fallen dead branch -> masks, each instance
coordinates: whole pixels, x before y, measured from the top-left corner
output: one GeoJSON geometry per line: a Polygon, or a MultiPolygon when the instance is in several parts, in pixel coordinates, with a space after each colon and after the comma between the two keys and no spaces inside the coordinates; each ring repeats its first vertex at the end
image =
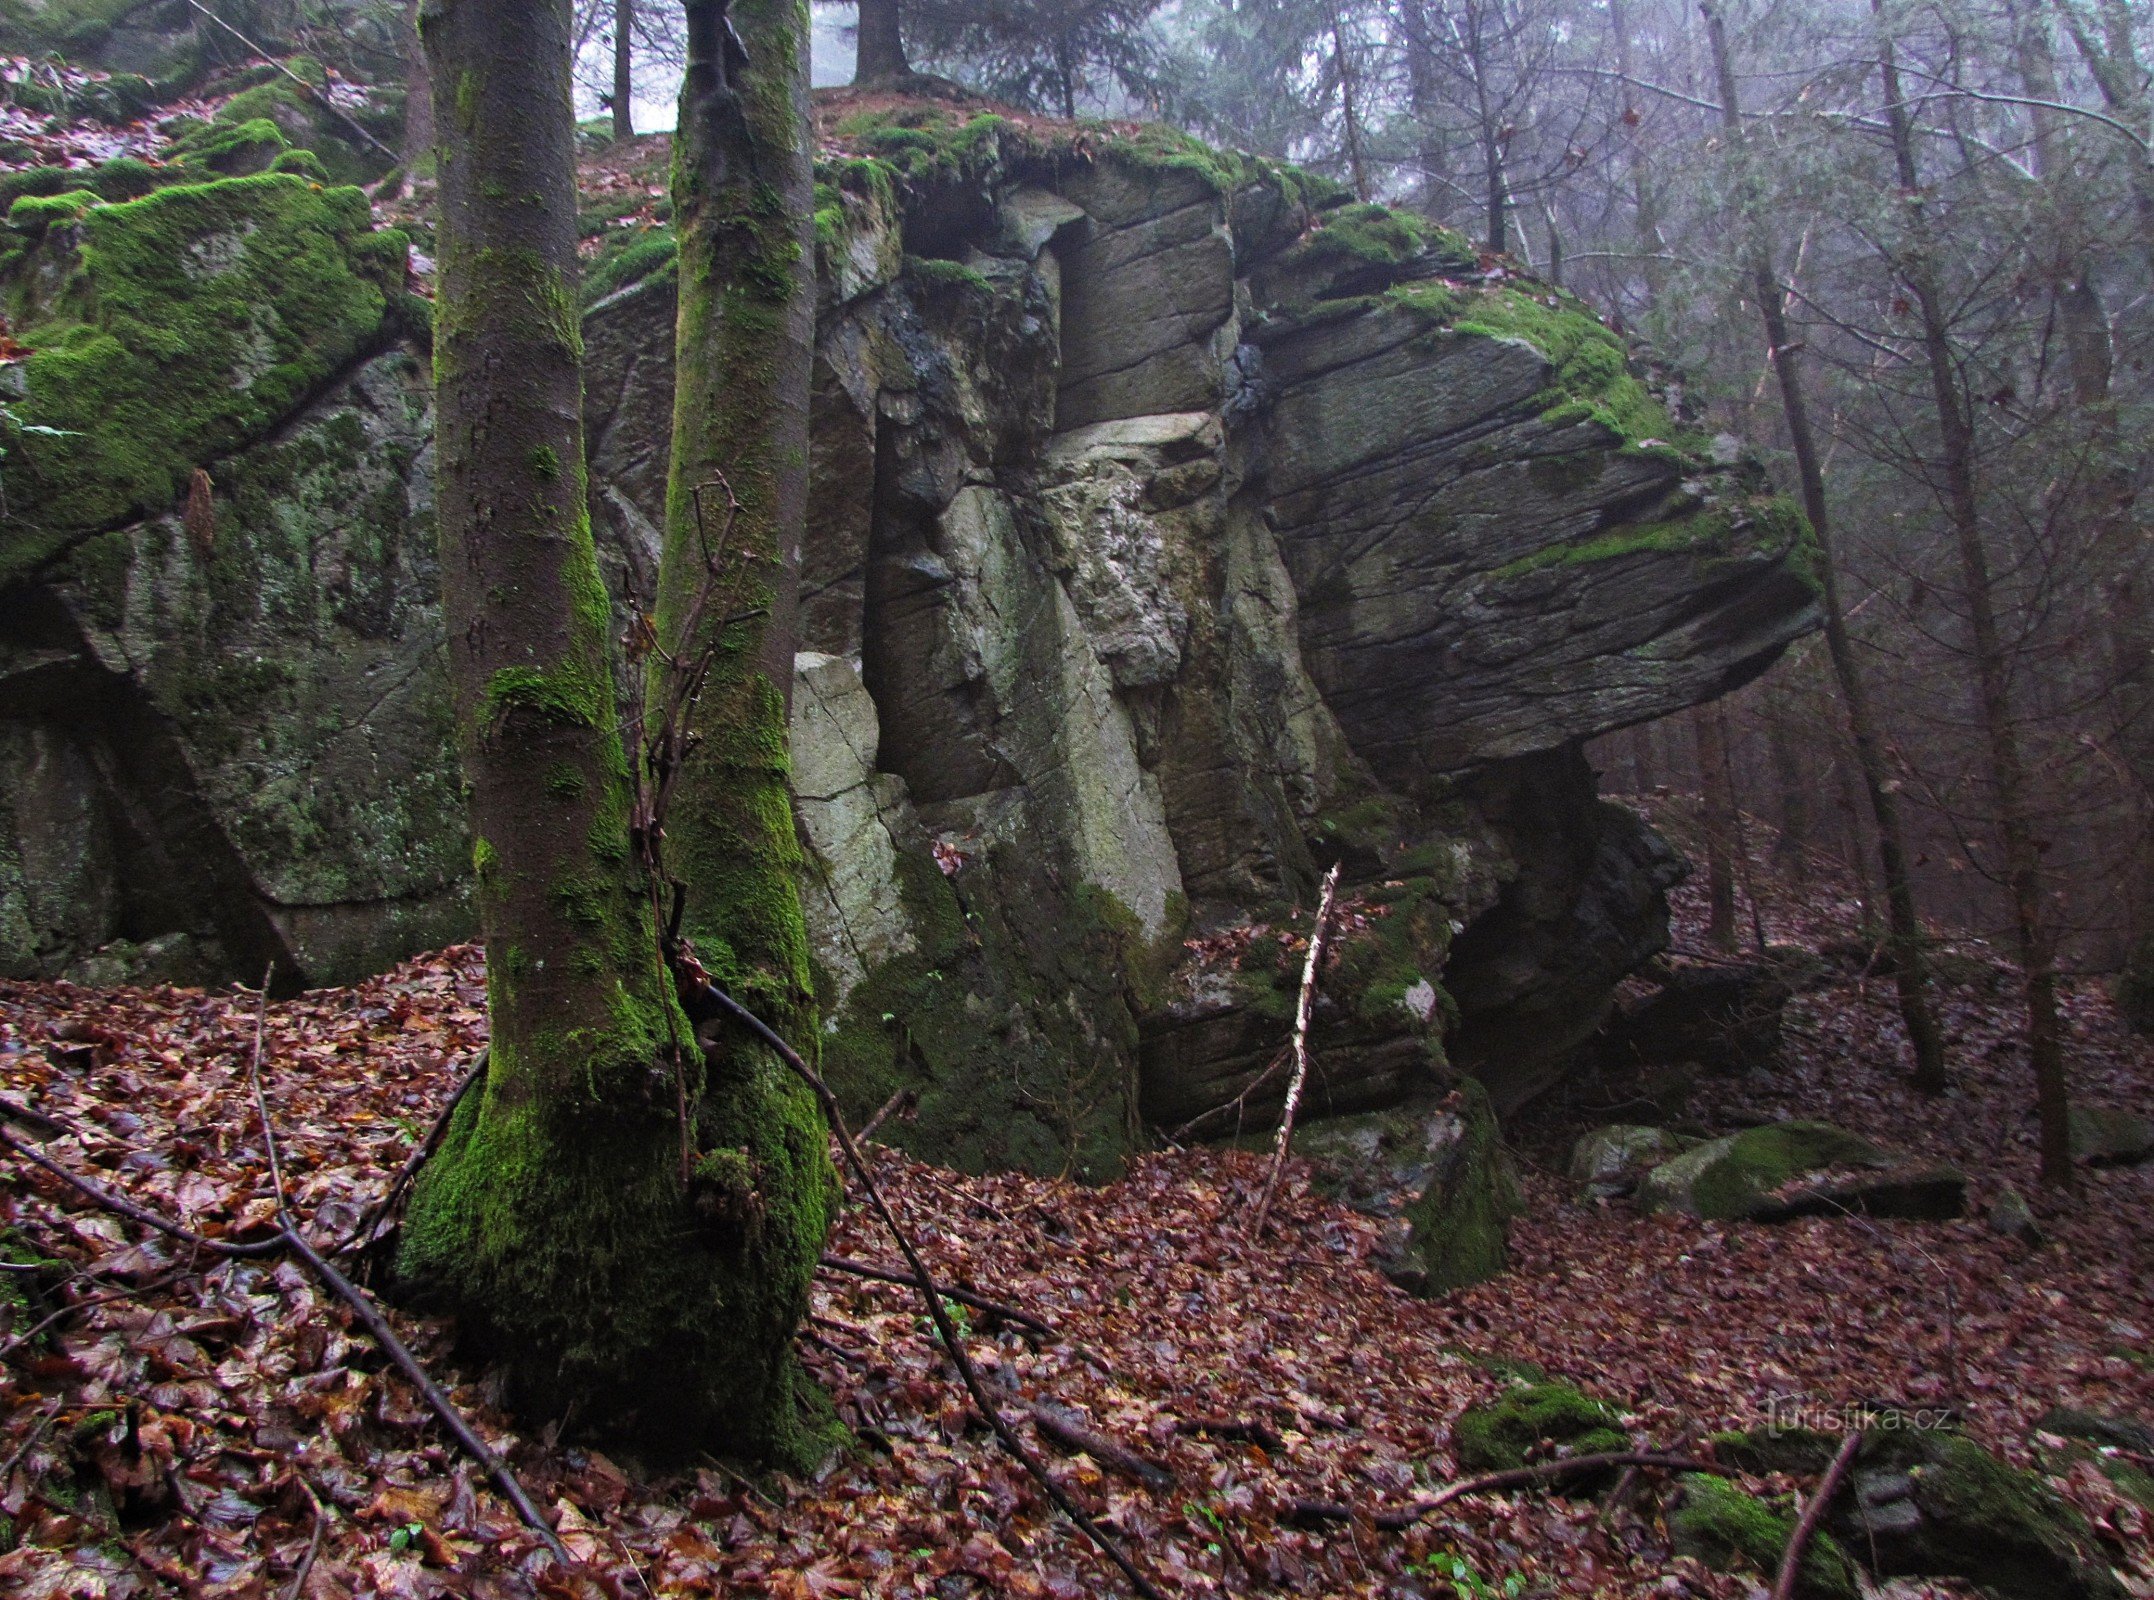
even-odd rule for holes
{"type": "Polygon", "coordinates": [[[1285,1447],[1284,1441],[1276,1431],[1261,1422],[1226,1418],[1185,1418],[1175,1420],[1174,1431],[1180,1435],[1200,1434],[1213,1437],[1234,1439],[1255,1445],[1274,1455],[1282,1453],[1285,1447]]]}
{"type": "Polygon", "coordinates": [[[260,1074],[271,972],[264,975],[248,1074],[272,1182],[282,1241],[312,1270],[319,1281],[348,1306],[357,1320],[406,1377],[458,1443],[483,1469],[522,1519],[564,1566],[573,1563],[567,1550],[530,1501],[511,1468],[479,1436],[367,1296],[301,1236],[288,1208],[277,1141],[260,1074]]]}
{"type": "Polygon", "coordinates": [[[1359,1515],[1380,1531],[1403,1531],[1452,1501],[1466,1496],[1521,1487],[1609,1467],[1634,1467],[1676,1472],[1722,1473],[1725,1468],[1693,1458],[1649,1452],[1605,1452],[1557,1459],[1494,1472],[1454,1482],[1407,1507],[1385,1511],[1364,1512],[1342,1503],[1311,1500],[1292,1501],[1286,1520],[1296,1526],[1309,1527],[1351,1522],[1359,1515]]]}
{"type": "Polygon", "coordinates": [[[1292,1040],[1293,1066],[1269,1172],[1245,1236],[1252,1241],[1261,1237],[1287,1159],[1299,1103],[1305,1088],[1309,1064],[1308,1040],[1317,982],[1338,886],[1341,864],[1335,862],[1326,874],[1309,941],[1306,962],[1298,999],[1292,1040]]]}
{"type": "Polygon", "coordinates": [[[342,1256],[372,1243],[381,1226],[394,1215],[395,1208],[425,1162],[436,1152],[456,1111],[474,1087],[484,1080],[491,1052],[483,1047],[477,1054],[472,1066],[441,1110],[425,1138],[413,1150],[380,1199],[366,1213],[345,1239],[327,1253],[332,1257],[342,1256]]]}
{"type": "Polygon", "coordinates": [[[1804,1556],[1862,1442],[1862,1432],[1858,1427],[1847,1432],[1818,1487],[1805,1506],[1787,1544],[1771,1593],[1771,1600],[1791,1600],[1798,1582],[1804,1556]]]}
{"type": "Polygon", "coordinates": [[[1067,1451],[1087,1453],[1100,1465],[1154,1489],[1166,1489],[1174,1483],[1173,1473],[1093,1429],[1075,1410],[1050,1402],[1015,1399],[1011,1402],[1031,1415],[1036,1431],[1067,1451]]]}
{"type": "Polygon", "coordinates": [[[885,1120],[894,1114],[908,1112],[917,1105],[917,1091],[911,1088],[902,1088],[891,1095],[863,1126],[856,1136],[860,1142],[867,1143],[885,1120]]]}
{"type": "MultiPolygon", "coordinates": [[[[300,1235],[279,1201],[282,1224],[271,1239],[234,1244],[204,1236],[73,1173],[0,1130],[0,1145],[67,1184],[95,1205],[207,1253],[227,1259],[256,1259],[286,1251],[298,1256],[328,1290],[350,1308],[355,1318],[411,1383],[461,1448],[477,1461],[525,1523],[564,1565],[573,1559],[529,1499],[510,1467],[480,1438],[363,1291],[347,1279],[300,1235]]],[[[266,1121],[266,1103],[260,1098],[257,1072],[257,1104],[266,1121]]],[[[272,1172],[278,1169],[272,1154],[272,1172]]]]}
{"type": "MultiPolygon", "coordinates": [[[[1059,1342],[1062,1336],[1053,1325],[1019,1309],[954,1285],[926,1285],[950,1300],[1035,1333],[1042,1339],[1059,1342]]],[[[873,1281],[914,1288],[924,1287],[919,1280],[908,1274],[825,1253],[818,1262],[823,1268],[873,1281]]]]}

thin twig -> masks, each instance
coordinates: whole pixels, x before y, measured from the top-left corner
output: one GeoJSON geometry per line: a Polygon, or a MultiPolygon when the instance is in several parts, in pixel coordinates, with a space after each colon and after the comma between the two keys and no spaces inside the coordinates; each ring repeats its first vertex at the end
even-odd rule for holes
{"type": "Polygon", "coordinates": [[[320,90],[274,57],[267,50],[198,0],[186,0],[192,8],[236,38],[250,52],[288,78],[328,110],[361,138],[395,163],[401,160],[399,154],[367,130],[320,90]]]}
{"type": "Polygon", "coordinates": [[[260,1120],[268,1168],[271,1176],[277,1215],[281,1227],[289,1231],[291,1226],[278,1149],[261,1079],[261,1063],[264,1045],[269,988],[274,976],[274,960],[266,966],[259,994],[253,1042],[248,1071],[250,1087],[260,1120]]]}
{"type": "Polygon", "coordinates": [[[1143,1600],[1165,1600],[1161,1593],[1108,1534],[1074,1500],[1019,1437],[984,1385],[944,1306],[941,1293],[906,1230],[898,1223],[845,1121],[838,1099],[818,1073],[766,1022],[692,968],[703,997],[748,1030],[775,1053],[817,1096],[843,1153],[877,1215],[913,1270],[915,1287],[972,1400],[1003,1445],[1065,1515],[1120,1570],[1143,1600]]]}
{"type": "Polygon", "coordinates": [[[863,1143],[867,1143],[883,1122],[894,1113],[909,1108],[909,1103],[917,1103],[917,1091],[911,1088],[901,1088],[890,1096],[860,1129],[856,1137],[863,1143]]]}
{"type": "MultiPolygon", "coordinates": [[[[1403,1509],[1369,1513],[1368,1520],[1378,1529],[1397,1532],[1409,1527],[1452,1501],[1470,1495],[1526,1486],[1545,1480],[1615,1466],[1646,1467],[1679,1472],[1721,1473],[1725,1468],[1690,1458],[1647,1452],[1622,1451],[1590,1454],[1547,1461],[1458,1481],[1403,1509]]],[[[1356,1514],[1353,1508],[1334,1502],[1294,1501],[1288,1519],[1304,1525],[1352,1521],[1356,1514]]]]}
{"type": "Polygon", "coordinates": [[[63,1402],[56,1397],[24,1441],[9,1457],[5,1464],[0,1466],[0,1487],[4,1485],[15,1469],[36,1445],[61,1411],[63,1402]]]}
{"type": "MultiPolygon", "coordinates": [[[[321,1282],[350,1308],[368,1332],[414,1386],[459,1444],[478,1461],[524,1521],[564,1566],[572,1563],[568,1551],[537,1511],[509,1466],[482,1440],[369,1299],[300,1236],[287,1208],[275,1135],[260,1080],[262,1025],[258,1016],[256,1047],[250,1066],[250,1077],[269,1165],[273,1177],[282,1239],[311,1267],[321,1282]]],[[[264,977],[262,1008],[266,1014],[268,975],[264,977]]]]}
{"type": "MultiPolygon", "coordinates": [[[[938,1293],[948,1299],[1030,1330],[1049,1341],[1059,1341],[1062,1336],[1051,1324],[1013,1306],[988,1299],[971,1291],[950,1285],[928,1284],[938,1293]]],[[[914,1276],[825,1253],[818,1262],[824,1268],[870,1280],[916,1289],[923,1286],[914,1276]]]]}
{"type": "Polygon", "coordinates": [[[1306,963],[1298,1000],[1292,1042],[1294,1064],[1268,1175],[1245,1236],[1252,1241],[1261,1237],[1288,1155],[1298,1106],[1305,1087],[1309,1066],[1308,1035],[1312,1018],[1317,981],[1338,886],[1342,863],[1334,863],[1326,874],[1308,946],[1306,963]]]}
{"type": "Polygon", "coordinates": [[[437,1150],[457,1109],[475,1086],[485,1077],[490,1057],[490,1048],[481,1047],[469,1071],[443,1108],[423,1141],[413,1149],[390,1186],[345,1239],[327,1253],[333,1258],[349,1253],[362,1243],[371,1243],[380,1226],[393,1214],[393,1209],[422,1166],[437,1150]]]}
{"type": "Polygon", "coordinates": [[[1787,1544],[1771,1594],[1771,1600],[1791,1600],[1797,1585],[1805,1551],[1823,1520],[1841,1480],[1849,1469],[1862,1442],[1862,1429],[1855,1428],[1848,1431],[1818,1487],[1804,1508],[1787,1544]]]}
{"type": "Polygon", "coordinates": [[[119,1196],[90,1179],[81,1177],[15,1139],[4,1128],[0,1128],[0,1146],[61,1180],[101,1208],[138,1223],[195,1248],[228,1258],[257,1258],[273,1254],[283,1248],[281,1236],[239,1245],[209,1238],[119,1196]]]}
{"type": "Polygon", "coordinates": [[[295,1471],[295,1477],[306,1494],[313,1511],[313,1534],[308,1547],[284,1596],[284,1600],[299,1600],[323,1542],[326,1529],[327,1514],[321,1501],[304,1475],[295,1471]]]}
{"type": "Polygon", "coordinates": [[[482,1440],[366,1295],[295,1232],[287,1229],[281,1236],[337,1297],[345,1302],[369,1334],[405,1375],[460,1446],[478,1462],[524,1522],[565,1566],[573,1563],[568,1551],[531,1502],[509,1465],[482,1440]]]}

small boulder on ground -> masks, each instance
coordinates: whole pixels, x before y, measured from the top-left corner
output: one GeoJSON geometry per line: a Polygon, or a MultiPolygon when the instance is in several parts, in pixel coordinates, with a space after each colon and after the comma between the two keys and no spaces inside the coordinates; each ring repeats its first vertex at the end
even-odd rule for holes
{"type": "Polygon", "coordinates": [[[1645,1172],[1681,1153],[1686,1141],[1662,1129],[1648,1126],[1615,1124],[1588,1131],[1575,1142],[1568,1172],[1590,1198],[1612,1198],[1631,1193],[1645,1172]]]}
{"type": "Polygon", "coordinates": [[[1443,1102],[1414,1122],[1419,1136],[1408,1144],[1414,1158],[1397,1178],[1397,1222],[1379,1250],[1378,1266],[1397,1284],[1416,1295],[1435,1296],[1478,1283],[1499,1274],[1508,1263],[1508,1224],[1521,1208],[1516,1183],[1502,1144],[1495,1111],[1479,1081],[1467,1076],[1443,1102]]]}
{"type": "Polygon", "coordinates": [[[1882,1576],[1962,1577],[2007,1600],[2124,1600],[2125,1591],[2112,1572],[2090,1525],[2037,1474],[2013,1468],[1958,1433],[1940,1429],[1878,1429],[1867,1433],[1846,1490],[1834,1512],[1833,1529],[1882,1576]]]}
{"type": "Polygon", "coordinates": [[[1781,1222],[1803,1216],[1857,1213],[1873,1216],[1939,1220],[1960,1215],[1964,1205],[1965,1176],[1952,1167],[1911,1161],[1859,1136],[1822,1122],[1790,1121],[1753,1128],[1704,1143],[1649,1171],[1638,1185],[1639,1205],[1646,1212],[1673,1211],[1709,1220],[1781,1222]]]}
{"type": "Polygon", "coordinates": [[[1986,1213],[1986,1223],[1992,1231],[2002,1236],[2015,1239],[2033,1248],[2045,1242],[2045,1235],[2027,1200],[2014,1188],[2006,1185],[1993,1199],[1986,1213]]]}
{"type": "Polygon", "coordinates": [[[2074,1158],[2095,1166],[2137,1164],[2154,1154],[2154,1120],[2128,1111],[2104,1107],[2073,1106],[2069,1113],[2070,1152],[2074,1158]]]}
{"type": "Polygon", "coordinates": [[[1462,1468],[1470,1472],[1505,1471],[1553,1456],[1579,1456],[1626,1450],[1630,1443],[1617,1412],[1566,1383],[1543,1383],[1518,1386],[1486,1404],[1467,1408],[1452,1423],[1452,1442],[1462,1468]]]}

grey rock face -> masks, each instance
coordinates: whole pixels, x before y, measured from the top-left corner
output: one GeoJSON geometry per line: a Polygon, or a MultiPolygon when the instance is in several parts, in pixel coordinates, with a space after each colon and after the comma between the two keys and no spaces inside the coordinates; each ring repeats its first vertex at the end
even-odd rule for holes
{"type": "Polygon", "coordinates": [[[1635,1125],[1609,1125],[1583,1134],[1574,1144],[1567,1175],[1591,1198],[1613,1198],[1632,1192],[1645,1171],[1680,1154],[1681,1140],[1662,1129],[1635,1125]]]}
{"type": "MultiPolygon", "coordinates": [[[[1614,982],[1660,948],[1676,857],[1634,818],[1595,799],[1581,740],[1716,695],[1761,670],[1815,618],[1792,525],[1765,505],[1753,470],[1696,440],[1653,402],[1610,335],[1533,284],[1443,283],[1444,256],[1333,260],[1303,242],[1315,222],[1297,188],[1110,152],[1080,163],[1028,158],[843,199],[824,251],[793,737],[808,920],[821,973],[829,1077],[856,1106],[914,1087],[921,1111],[891,1134],[945,1160],[1109,1174],[1148,1121],[1172,1126],[1228,1103],[1265,1117],[1316,877],[1331,859],[1347,863],[1348,915],[1320,1009],[1311,1116],[1440,1095],[1453,1063],[1483,1076],[1498,1111],[1545,1087],[1603,1019],[1614,982]]],[[[217,542],[201,549],[174,514],[106,535],[7,597],[9,652],[0,672],[0,966],[54,973],[116,939],[212,940],[238,976],[273,954],[288,982],[336,981],[469,931],[463,842],[439,653],[424,372],[389,351],[217,469],[217,542]]],[[[593,522],[617,601],[649,593],[655,572],[671,411],[672,290],[658,279],[614,293],[585,322],[593,522]]]]}
{"type": "Polygon", "coordinates": [[[393,350],[362,365],[276,435],[218,466],[215,529],[191,533],[177,512],[91,539],[30,590],[4,598],[12,621],[0,669],[0,789],[11,795],[13,855],[0,857],[0,965],[18,974],[58,972],[114,939],[142,942],[175,932],[216,941],[237,977],[275,960],[281,986],[351,979],[468,932],[468,850],[461,824],[440,634],[431,509],[431,423],[425,370],[415,355],[393,350]]]}

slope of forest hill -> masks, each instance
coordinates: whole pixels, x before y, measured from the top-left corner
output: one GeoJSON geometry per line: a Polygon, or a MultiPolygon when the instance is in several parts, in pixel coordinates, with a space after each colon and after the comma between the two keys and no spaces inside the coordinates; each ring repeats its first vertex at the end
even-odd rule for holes
{"type": "MultiPolygon", "coordinates": [[[[1685,1117],[1702,1134],[1795,1109],[1960,1161],[1974,1181],[1969,1219],[1938,1223],[1821,1217],[1774,1226],[1639,1216],[1627,1201],[1582,1201],[1560,1170],[1570,1136],[1605,1111],[1547,1106],[1517,1136],[1524,1197],[1507,1275],[1439,1302],[1408,1298],[1371,1266],[1383,1223],[1324,1197],[1297,1156],[1273,1234],[1252,1245],[1241,1233],[1263,1160],[1216,1148],[1144,1155],[1114,1184],[958,1175],[874,1146],[874,1167],[935,1272],[1051,1323],[1060,1337],[1036,1341],[980,1312],[959,1323],[977,1364],[1016,1400],[1063,1407],[1167,1475],[1146,1484],[1021,1426],[1082,1504],[1104,1517],[1164,1592],[1462,1597],[1496,1593],[1757,1596],[1760,1572],[1693,1538],[1669,1478],[1657,1472],[1567,1499],[1514,1491],[1458,1498],[1409,1530],[1295,1519],[1297,1501],[1391,1510],[1473,1469],[1475,1408],[1543,1375],[1607,1404],[1613,1439],[1723,1459],[1732,1482],[1766,1496],[1814,1486],[1816,1463],[1773,1477],[1715,1433],[1864,1404],[1952,1410],[1973,1442],[2045,1480],[2078,1514],[2053,1513],[2093,1566],[2041,1569],[2015,1594],[2118,1594],[2154,1583],[2147,1460],[2128,1428],[2154,1419],[2154,1165],[2085,1169],[2077,1202],[2034,1204],[2049,1242],[2031,1248],[1975,1220],[2004,1183],[2037,1195],[2009,968],[1976,943],[1955,943],[1947,1016],[1960,1087],[1940,1102],[1905,1093],[1884,986],[1844,974],[1792,1002],[1781,1066],[1699,1084],[1685,1117]],[[2059,1406],[2120,1420],[2106,1447],[2065,1437],[2059,1406]],[[1203,1420],[1246,1423],[1257,1442],[1178,1427],[1203,1420]]],[[[312,1548],[306,1595],[1099,1595],[1118,1582],[985,1433],[907,1292],[833,1274],[821,1279],[800,1348],[856,1440],[810,1479],[749,1482],[713,1462],[662,1471],[570,1442],[518,1436],[493,1405],[485,1374],[449,1364],[442,1327],[391,1317],[514,1466],[579,1563],[559,1572],[319,1284],[289,1264],[197,1262],[17,1161],[0,1181],[7,1253],[0,1583],[18,1595],[281,1594],[312,1548]]],[[[11,1139],[226,1239],[260,1235],[275,1204],[248,1085],[256,1002],[245,992],[0,984],[0,1071],[11,1139]]],[[[460,947],[365,983],[266,1006],[261,1071],[294,1208],[315,1239],[340,1238],[381,1192],[485,1040],[481,960],[460,947]]],[[[2075,984],[2068,1000],[2076,1087],[2087,1102],[2145,1108],[2154,1097],[2154,1050],[2124,1034],[2098,989],[2075,984]]],[[[1753,863],[1767,937],[1816,954],[1857,934],[1844,885],[1794,896],[1753,863]]],[[[887,1263],[894,1251],[855,1202],[832,1251],[887,1263]]],[[[1703,945],[1702,906],[1687,886],[1674,895],[1678,951],[1703,945]]],[[[1900,1579],[1893,1595],[1968,1594],[1957,1580],[1900,1579]]],[[[1962,1526],[1962,1563],[2004,1559],[1962,1526]]]]}

